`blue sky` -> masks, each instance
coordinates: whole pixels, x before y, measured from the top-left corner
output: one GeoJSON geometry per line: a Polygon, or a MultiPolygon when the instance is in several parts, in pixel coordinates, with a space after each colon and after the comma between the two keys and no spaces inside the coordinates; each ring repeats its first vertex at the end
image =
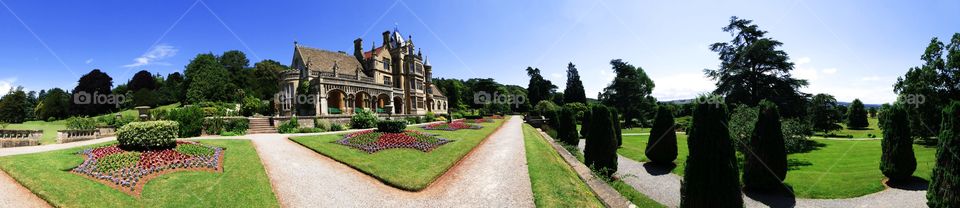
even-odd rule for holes
{"type": "Polygon", "coordinates": [[[352,51],[352,39],[364,37],[366,50],[375,41],[379,45],[381,32],[398,27],[404,35],[410,35],[434,66],[435,76],[451,78],[494,78],[502,83],[526,86],[528,78],[523,70],[528,66],[540,67],[545,77],[564,88],[566,63],[572,62],[578,66],[589,97],[593,97],[614,77],[608,64],[611,59],[619,58],[644,68],[657,84],[653,95],[661,100],[689,98],[713,89],[713,81],[705,79],[701,70],[717,67],[717,54],[707,50],[710,43],[730,40],[729,34],[720,30],[733,15],[753,20],[772,37],[785,43],[784,49],[798,65],[793,75],[810,80],[811,85],[801,90],[811,93],[830,93],[843,102],[858,98],[869,104],[895,100],[891,85],[910,67],[921,64],[919,57],[931,37],[947,39],[960,28],[960,1],[828,1],[798,0],[776,1],[640,1],[599,0],[567,1],[522,1],[500,0],[470,1],[425,1],[403,0],[366,1],[134,1],[52,1],[0,0],[0,45],[0,94],[10,86],[23,86],[30,91],[58,87],[72,90],[79,76],[95,68],[103,69],[114,78],[115,84],[124,83],[139,70],[165,74],[180,71],[196,54],[237,49],[245,52],[253,63],[263,59],[273,59],[289,65],[294,42],[330,50],[352,51]]]}

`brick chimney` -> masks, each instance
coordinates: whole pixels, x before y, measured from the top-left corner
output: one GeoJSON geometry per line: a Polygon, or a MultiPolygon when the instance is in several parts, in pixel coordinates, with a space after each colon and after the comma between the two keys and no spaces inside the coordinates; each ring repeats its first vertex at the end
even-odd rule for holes
{"type": "Polygon", "coordinates": [[[360,63],[365,63],[364,60],[362,45],[362,38],[356,38],[358,39],[354,40],[354,55],[360,63]]]}

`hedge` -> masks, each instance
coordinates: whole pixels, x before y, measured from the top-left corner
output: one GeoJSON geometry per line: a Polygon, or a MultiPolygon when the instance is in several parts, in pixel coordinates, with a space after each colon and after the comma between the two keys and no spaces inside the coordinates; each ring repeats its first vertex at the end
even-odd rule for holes
{"type": "Polygon", "coordinates": [[[394,133],[400,133],[404,131],[407,125],[406,121],[402,120],[383,120],[377,122],[377,131],[379,132],[394,133]]]}
{"type": "Polygon", "coordinates": [[[120,147],[125,149],[134,150],[144,150],[165,149],[172,148],[176,146],[175,140],[179,131],[179,123],[174,121],[149,121],[145,122],[133,122],[126,125],[117,130],[117,139],[120,147]]]}

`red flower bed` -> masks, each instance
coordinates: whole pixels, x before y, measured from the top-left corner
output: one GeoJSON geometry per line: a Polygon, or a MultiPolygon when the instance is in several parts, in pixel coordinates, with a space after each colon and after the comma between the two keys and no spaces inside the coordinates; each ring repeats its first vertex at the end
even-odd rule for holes
{"type": "Polygon", "coordinates": [[[483,126],[472,124],[468,124],[462,121],[462,120],[452,122],[448,123],[445,122],[430,124],[422,127],[426,130],[440,130],[455,131],[461,129],[481,129],[482,127],[483,126]]]}
{"type": "Polygon", "coordinates": [[[424,152],[428,152],[439,146],[454,141],[437,137],[434,135],[408,130],[402,133],[388,133],[378,132],[370,130],[348,134],[342,139],[333,142],[335,143],[352,147],[370,153],[374,153],[381,150],[396,148],[408,148],[420,150],[424,152]]]}
{"type": "Polygon", "coordinates": [[[483,118],[481,119],[466,119],[465,122],[470,123],[491,123],[496,122],[491,118],[483,118]]]}
{"type": "Polygon", "coordinates": [[[177,141],[177,148],[163,150],[139,151],[126,151],[115,145],[88,149],[79,152],[85,157],[83,163],[71,171],[103,183],[132,195],[139,195],[147,181],[155,176],[174,171],[185,170],[198,170],[221,171],[223,167],[222,160],[224,148],[204,145],[196,142],[188,141],[177,141]]]}

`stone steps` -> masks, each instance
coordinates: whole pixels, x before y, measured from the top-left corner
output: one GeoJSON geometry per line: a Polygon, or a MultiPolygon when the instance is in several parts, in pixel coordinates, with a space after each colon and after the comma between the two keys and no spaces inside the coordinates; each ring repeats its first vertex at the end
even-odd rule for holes
{"type": "Polygon", "coordinates": [[[274,133],[278,133],[278,132],[275,127],[271,126],[270,123],[269,119],[264,119],[253,118],[249,119],[249,129],[247,130],[247,134],[255,134],[274,133]]]}

